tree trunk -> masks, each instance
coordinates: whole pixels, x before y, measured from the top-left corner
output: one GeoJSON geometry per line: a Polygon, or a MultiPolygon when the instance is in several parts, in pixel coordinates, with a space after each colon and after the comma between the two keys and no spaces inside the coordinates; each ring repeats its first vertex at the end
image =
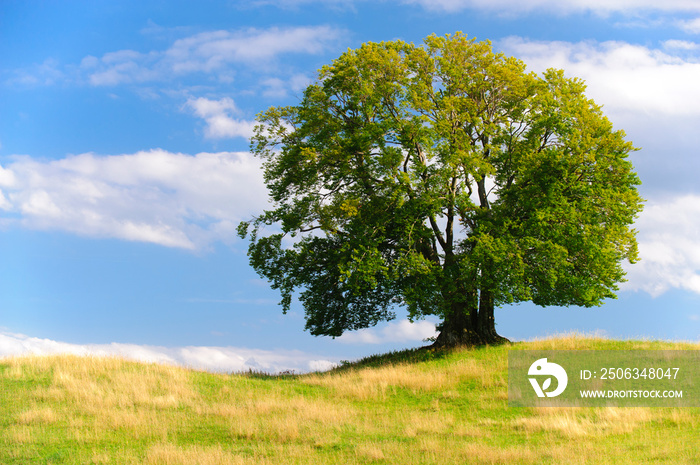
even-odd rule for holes
{"type": "Polygon", "coordinates": [[[472,317],[476,312],[475,307],[471,312],[461,304],[458,308],[453,307],[451,313],[446,316],[440,328],[440,332],[433,345],[435,347],[450,347],[463,345],[472,346],[485,344],[477,332],[475,323],[472,317]]]}
{"type": "Polygon", "coordinates": [[[478,307],[474,305],[470,307],[463,303],[456,303],[452,305],[451,312],[445,318],[440,328],[440,332],[432,347],[476,346],[489,344],[494,345],[511,341],[497,334],[495,327],[493,295],[482,291],[479,296],[478,307]]]}
{"type": "Polygon", "coordinates": [[[511,341],[497,334],[495,326],[494,307],[494,303],[493,294],[488,291],[482,291],[480,294],[477,328],[477,333],[481,335],[486,344],[500,344],[511,341]]]}

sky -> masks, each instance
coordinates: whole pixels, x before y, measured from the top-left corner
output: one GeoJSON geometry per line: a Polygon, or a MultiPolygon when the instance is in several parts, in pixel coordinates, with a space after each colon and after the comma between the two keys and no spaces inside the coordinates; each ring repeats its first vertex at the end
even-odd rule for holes
{"type": "Polygon", "coordinates": [[[335,338],[315,337],[304,331],[304,311],[297,301],[285,316],[278,305],[279,295],[248,266],[246,243],[235,235],[236,224],[264,210],[268,201],[259,161],[248,152],[256,114],[272,106],[295,104],[320,67],[362,43],[400,39],[418,44],[429,35],[462,32],[479,40],[490,40],[496,50],[521,59],[536,73],[554,67],[587,81],[587,93],[640,150],[630,156],[642,181],[640,191],[647,203],[636,224],[642,261],[625,267],[629,276],[616,298],[597,308],[542,308],[526,303],[496,309],[497,332],[515,341],[573,332],[617,337],[700,341],[700,3],[696,0],[324,0],[240,1],[63,1],[3,0],[0,4],[0,356],[33,353],[114,354],[217,371],[323,370],[339,362],[388,351],[425,345],[424,339],[434,335],[434,318],[410,323],[400,308],[395,320],[335,338]]]}

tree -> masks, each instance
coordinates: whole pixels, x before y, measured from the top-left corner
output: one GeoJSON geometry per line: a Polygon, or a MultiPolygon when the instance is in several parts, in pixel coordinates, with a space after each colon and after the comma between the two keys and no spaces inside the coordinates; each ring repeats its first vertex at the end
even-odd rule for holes
{"type": "Polygon", "coordinates": [[[636,232],[630,228],[643,203],[635,188],[640,182],[627,158],[634,148],[586,95],[583,81],[566,77],[562,70],[549,70],[541,75],[526,72],[522,61],[493,52],[490,42],[478,42],[458,33],[442,37],[430,36],[419,46],[399,41],[365,44],[344,54],[320,70],[317,82],[307,87],[298,106],[274,107],[262,113],[251,146],[255,155],[263,158],[265,179],[273,207],[238,227],[240,237],[250,237],[249,256],[251,265],[281,293],[283,311],[288,311],[295,290],[306,311],[306,328],[314,335],[340,336],[344,331],[364,328],[394,317],[393,308],[405,306],[411,319],[435,314],[442,320],[435,345],[496,343],[504,340],[495,330],[494,307],[529,300],[540,306],[557,305],[599,306],[605,298],[613,298],[624,275],[620,262],[637,260],[636,232]]]}

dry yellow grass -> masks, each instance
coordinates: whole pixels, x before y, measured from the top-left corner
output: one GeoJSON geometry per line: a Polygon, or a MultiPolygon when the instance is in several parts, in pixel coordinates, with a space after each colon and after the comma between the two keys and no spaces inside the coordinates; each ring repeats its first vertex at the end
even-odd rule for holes
{"type": "Polygon", "coordinates": [[[665,350],[700,350],[700,343],[688,341],[671,342],[643,339],[619,342],[624,347],[612,347],[617,342],[610,339],[600,332],[586,333],[574,331],[572,332],[562,333],[549,336],[542,338],[534,338],[525,343],[528,350],[589,350],[597,344],[611,344],[606,350],[614,350],[622,348],[625,350],[651,350],[658,349],[659,344],[662,344],[665,350]]]}
{"type": "Polygon", "coordinates": [[[363,461],[377,461],[384,460],[386,457],[382,449],[381,445],[371,442],[370,443],[362,444],[356,448],[356,452],[357,458],[363,461]]]}
{"type": "MultiPolygon", "coordinates": [[[[191,404],[197,396],[192,388],[188,372],[182,368],[164,365],[143,365],[117,358],[107,358],[68,356],[12,358],[5,361],[9,366],[4,375],[14,379],[25,377],[50,375],[52,384],[35,388],[31,394],[35,405],[21,412],[17,417],[18,424],[36,425],[61,423],[70,438],[80,443],[87,443],[98,440],[117,430],[129,431],[132,436],[168,434],[169,425],[160,421],[156,412],[191,404]],[[39,406],[49,404],[61,407],[39,406]]],[[[25,431],[18,439],[29,434],[25,431]]]]}
{"type": "MultiPolygon", "coordinates": [[[[208,374],[165,365],[146,365],[113,358],[57,357],[34,357],[2,360],[0,383],[7,379],[28,389],[14,392],[5,427],[0,433],[0,463],[189,464],[367,464],[535,464],[624,463],[632,459],[654,463],[683,464],[700,463],[700,453],[691,444],[700,429],[700,416],[696,410],[633,408],[541,408],[512,410],[507,408],[506,348],[453,351],[449,356],[424,363],[406,363],[274,379],[208,374]],[[51,451],[66,448],[68,443],[75,451],[64,459],[45,459],[51,451]]],[[[591,340],[575,335],[564,338],[556,348],[584,348],[591,340]]],[[[545,348],[552,341],[538,341],[527,348],[545,348]]]]}
{"type": "Polygon", "coordinates": [[[455,422],[454,416],[448,413],[434,412],[413,412],[401,418],[396,419],[406,425],[404,429],[404,435],[407,437],[415,437],[421,435],[437,435],[449,431],[453,431],[455,422]]]}
{"type": "Polygon", "coordinates": [[[235,465],[264,464],[268,461],[263,461],[258,458],[244,458],[225,451],[220,446],[208,447],[202,447],[194,446],[185,448],[170,444],[158,444],[153,446],[148,450],[145,463],[149,465],[235,465]]]}
{"type": "Polygon", "coordinates": [[[366,368],[351,370],[338,374],[314,374],[304,378],[303,382],[307,384],[327,387],[333,390],[338,396],[361,400],[379,400],[384,399],[389,395],[395,394],[397,389],[405,389],[415,394],[439,391],[447,391],[455,395],[454,387],[466,380],[478,379],[484,387],[493,386],[494,382],[491,375],[492,367],[487,368],[476,360],[468,358],[440,368],[427,370],[423,367],[409,364],[401,364],[391,365],[375,368],[366,368]]]}
{"type": "Polygon", "coordinates": [[[537,416],[518,418],[511,421],[511,427],[515,429],[522,429],[528,432],[555,432],[567,438],[577,438],[582,436],[620,434],[632,432],[640,426],[658,417],[650,408],[620,408],[610,407],[593,410],[577,408],[565,408],[544,407],[533,409],[537,416]]]}
{"type": "Polygon", "coordinates": [[[13,425],[8,428],[5,432],[4,436],[11,441],[20,444],[26,444],[30,443],[33,439],[32,429],[31,429],[25,425],[13,425]]]}
{"type": "Polygon", "coordinates": [[[464,459],[468,463],[489,465],[512,464],[533,464],[540,463],[539,458],[539,454],[528,447],[511,447],[503,448],[491,446],[481,443],[479,444],[473,443],[467,445],[462,452],[464,459]]]}
{"type": "Polygon", "coordinates": [[[25,424],[40,423],[49,424],[54,423],[58,420],[58,416],[51,407],[35,407],[25,411],[18,415],[17,419],[20,424],[25,424]]]}
{"type": "Polygon", "coordinates": [[[56,359],[58,363],[53,367],[54,386],[71,400],[88,409],[102,411],[113,408],[128,408],[142,406],[163,409],[171,408],[192,401],[196,395],[191,388],[187,371],[175,366],[150,364],[141,366],[136,371],[134,363],[118,358],[108,358],[104,359],[77,357],[61,357],[56,359]]]}

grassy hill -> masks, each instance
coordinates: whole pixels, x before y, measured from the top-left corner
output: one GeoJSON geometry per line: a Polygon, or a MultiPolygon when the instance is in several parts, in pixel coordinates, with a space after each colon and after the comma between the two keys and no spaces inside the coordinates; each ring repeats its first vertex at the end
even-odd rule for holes
{"type": "Polygon", "coordinates": [[[700,345],[634,341],[615,341],[572,336],[506,346],[436,352],[418,350],[373,357],[328,373],[295,376],[219,375],[162,365],[137,363],[118,359],[65,356],[0,359],[0,463],[5,464],[307,464],[528,464],[643,463],[700,464],[700,408],[507,408],[507,350],[514,348],[541,349],[700,349],[700,345]]]}

